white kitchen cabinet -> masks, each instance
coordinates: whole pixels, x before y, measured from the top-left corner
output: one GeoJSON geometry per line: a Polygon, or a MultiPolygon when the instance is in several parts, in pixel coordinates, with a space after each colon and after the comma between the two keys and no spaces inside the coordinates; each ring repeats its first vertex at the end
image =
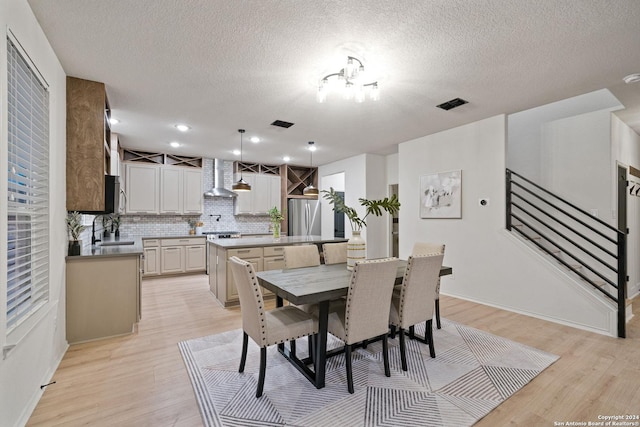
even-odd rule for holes
{"type": "Polygon", "coordinates": [[[152,239],[143,239],[144,257],[144,277],[152,276],[189,273],[206,271],[206,237],[190,237],[186,238],[172,237],[174,238],[152,239]]]}
{"type": "Polygon", "coordinates": [[[202,271],[206,270],[206,243],[204,244],[186,246],[185,249],[185,271],[188,272],[198,271],[202,271]]]}
{"type": "Polygon", "coordinates": [[[203,213],[203,195],[204,191],[203,187],[202,170],[183,169],[183,214],[199,214],[203,213]]]}
{"type": "Polygon", "coordinates": [[[159,275],[160,273],[160,254],[159,239],[144,239],[143,244],[144,260],[143,267],[144,275],[145,277],[159,275]]]}
{"type": "MultiPolygon", "coordinates": [[[[267,215],[269,210],[275,206],[281,208],[280,193],[281,185],[280,177],[276,175],[247,173],[243,173],[242,176],[253,188],[250,192],[239,192],[236,199],[235,212],[236,215],[267,215]]],[[[237,174],[236,178],[239,179],[241,175],[237,174]]]]}
{"type": "Polygon", "coordinates": [[[160,167],[160,208],[159,213],[164,214],[182,214],[183,210],[183,170],[176,168],[164,167],[160,167]]]}
{"type": "Polygon", "coordinates": [[[159,191],[160,181],[159,168],[154,165],[150,165],[131,163],[126,163],[126,214],[158,214],[159,210],[159,191]]]}
{"type": "Polygon", "coordinates": [[[161,274],[170,274],[183,273],[185,270],[185,252],[183,246],[161,246],[161,274]]]}

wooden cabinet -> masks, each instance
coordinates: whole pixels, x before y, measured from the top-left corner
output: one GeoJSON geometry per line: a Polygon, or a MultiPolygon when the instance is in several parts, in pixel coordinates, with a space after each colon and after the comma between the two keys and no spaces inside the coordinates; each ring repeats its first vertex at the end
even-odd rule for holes
{"type": "Polygon", "coordinates": [[[144,239],[143,242],[144,260],[143,264],[144,268],[143,271],[145,277],[150,276],[156,276],[160,274],[160,254],[159,239],[144,239]]]}
{"type": "Polygon", "coordinates": [[[172,214],[176,215],[191,214],[201,214],[203,210],[203,193],[202,170],[160,165],[152,165],[133,163],[126,163],[127,208],[126,212],[132,214],[172,214]]]}
{"type": "MultiPolygon", "coordinates": [[[[279,176],[275,175],[247,173],[243,173],[242,176],[252,187],[251,192],[241,192],[236,199],[235,210],[235,215],[267,215],[269,210],[275,206],[281,209],[281,202],[280,189],[281,181],[279,176]]],[[[237,179],[241,176],[238,174],[237,179]]]]}
{"type": "Polygon", "coordinates": [[[157,214],[159,211],[159,170],[157,166],[132,163],[128,163],[125,168],[126,170],[126,214],[157,214]]]}
{"type": "Polygon", "coordinates": [[[103,257],[68,257],[66,268],[66,338],[70,344],[131,333],[141,316],[140,293],[140,255],[103,257]]]}
{"type": "Polygon", "coordinates": [[[66,133],[67,137],[66,152],[66,207],[67,211],[96,212],[103,212],[105,208],[105,174],[111,174],[111,137],[109,125],[110,111],[104,83],[96,82],[67,76],[66,88],[67,108],[66,133]]]}
{"type": "Polygon", "coordinates": [[[206,237],[190,237],[183,238],[143,239],[144,255],[145,255],[144,266],[144,276],[164,275],[189,273],[206,271],[206,237]]]}

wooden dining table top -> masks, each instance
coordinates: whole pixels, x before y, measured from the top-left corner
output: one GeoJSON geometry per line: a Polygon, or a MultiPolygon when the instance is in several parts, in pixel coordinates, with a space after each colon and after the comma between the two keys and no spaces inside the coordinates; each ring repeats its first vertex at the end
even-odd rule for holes
{"type": "MultiPolygon", "coordinates": [[[[290,269],[261,271],[256,273],[260,285],[292,303],[298,305],[336,299],[347,294],[352,271],[346,268],[346,263],[339,264],[322,264],[318,266],[290,269]]],[[[396,275],[396,282],[400,284],[406,270],[407,260],[400,260],[396,275]]],[[[440,276],[452,275],[452,267],[442,266],[440,272],[440,276]]]]}

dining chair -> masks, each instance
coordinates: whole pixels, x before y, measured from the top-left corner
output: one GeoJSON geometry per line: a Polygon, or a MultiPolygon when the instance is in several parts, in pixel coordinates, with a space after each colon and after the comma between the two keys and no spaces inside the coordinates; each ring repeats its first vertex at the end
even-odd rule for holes
{"type": "MultiPolygon", "coordinates": [[[[320,258],[318,248],[315,244],[309,244],[305,245],[300,245],[284,246],[284,269],[300,268],[318,266],[320,265],[320,258]]],[[[309,304],[304,304],[296,307],[303,311],[309,313],[315,308],[315,305],[309,304]]],[[[291,354],[295,356],[296,352],[296,343],[294,339],[290,343],[290,348],[291,354]]],[[[309,355],[313,360],[312,343],[312,339],[308,338],[308,347],[309,355]]]]}
{"type": "Polygon", "coordinates": [[[351,275],[347,298],[330,302],[328,321],[328,331],[345,343],[344,347],[346,371],[349,393],[354,393],[351,357],[352,345],[373,338],[381,337],[383,346],[383,359],[385,375],[390,376],[387,338],[389,330],[388,318],[390,307],[389,303],[392,294],[398,266],[398,258],[357,261],[351,275]]]}
{"type": "Polygon", "coordinates": [[[263,295],[253,268],[252,264],[234,256],[229,259],[231,268],[239,296],[242,316],[243,342],[242,352],[239,369],[240,374],[244,371],[249,337],[260,346],[260,364],[256,398],[261,397],[263,392],[266,368],[267,347],[306,336],[317,334],[318,330],[318,322],[313,316],[293,306],[280,307],[270,310],[265,310],[263,295]]]}
{"type": "Polygon", "coordinates": [[[341,243],[327,243],[323,244],[324,263],[327,264],[347,263],[347,242],[341,243]]]}
{"type": "Polygon", "coordinates": [[[435,353],[432,329],[432,323],[434,307],[433,301],[434,299],[441,266],[444,255],[440,254],[434,254],[425,256],[410,256],[399,292],[394,291],[391,300],[389,322],[393,330],[397,327],[399,335],[402,370],[407,371],[405,334],[406,330],[421,322],[426,321],[425,328],[425,341],[429,344],[430,357],[435,358],[435,353]]]}
{"type": "Polygon", "coordinates": [[[284,246],[284,257],[285,269],[308,267],[320,265],[320,258],[318,248],[314,243],[309,245],[304,245],[284,246]]]}
{"type": "MultiPolygon", "coordinates": [[[[414,245],[412,252],[412,255],[416,256],[420,255],[439,254],[445,254],[445,244],[436,243],[416,242],[414,245]]],[[[439,294],[440,288],[440,279],[438,279],[436,290],[435,299],[435,311],[436,323],[437,329],[441,329],[440,310],[439,294]]]]}

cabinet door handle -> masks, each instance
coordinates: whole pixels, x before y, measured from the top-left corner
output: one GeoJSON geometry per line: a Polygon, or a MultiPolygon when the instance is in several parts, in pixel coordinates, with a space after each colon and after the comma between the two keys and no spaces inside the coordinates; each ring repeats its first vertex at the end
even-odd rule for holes
{"type": "Polygon", "coordinates": [[[245,249],[247,250],[238,250],[238,253],[248,253],[252,250],[249,249],[245,249]]]}
{"type": "Polygon", "coordinates": [[[283,248],[279,247],[281,248],[273,248],[274,251],[283,251],[283,248]]]}
{"type": "Polygon", "coordinates": [[[273,261],[284,261],[284,258],[282,257],[280,258],[274,258],[273,261]]]}
{"type": "Polygon", "coordinates": [[[189,242],[189,240],[179,240],[179,242],[189,242]]]}

